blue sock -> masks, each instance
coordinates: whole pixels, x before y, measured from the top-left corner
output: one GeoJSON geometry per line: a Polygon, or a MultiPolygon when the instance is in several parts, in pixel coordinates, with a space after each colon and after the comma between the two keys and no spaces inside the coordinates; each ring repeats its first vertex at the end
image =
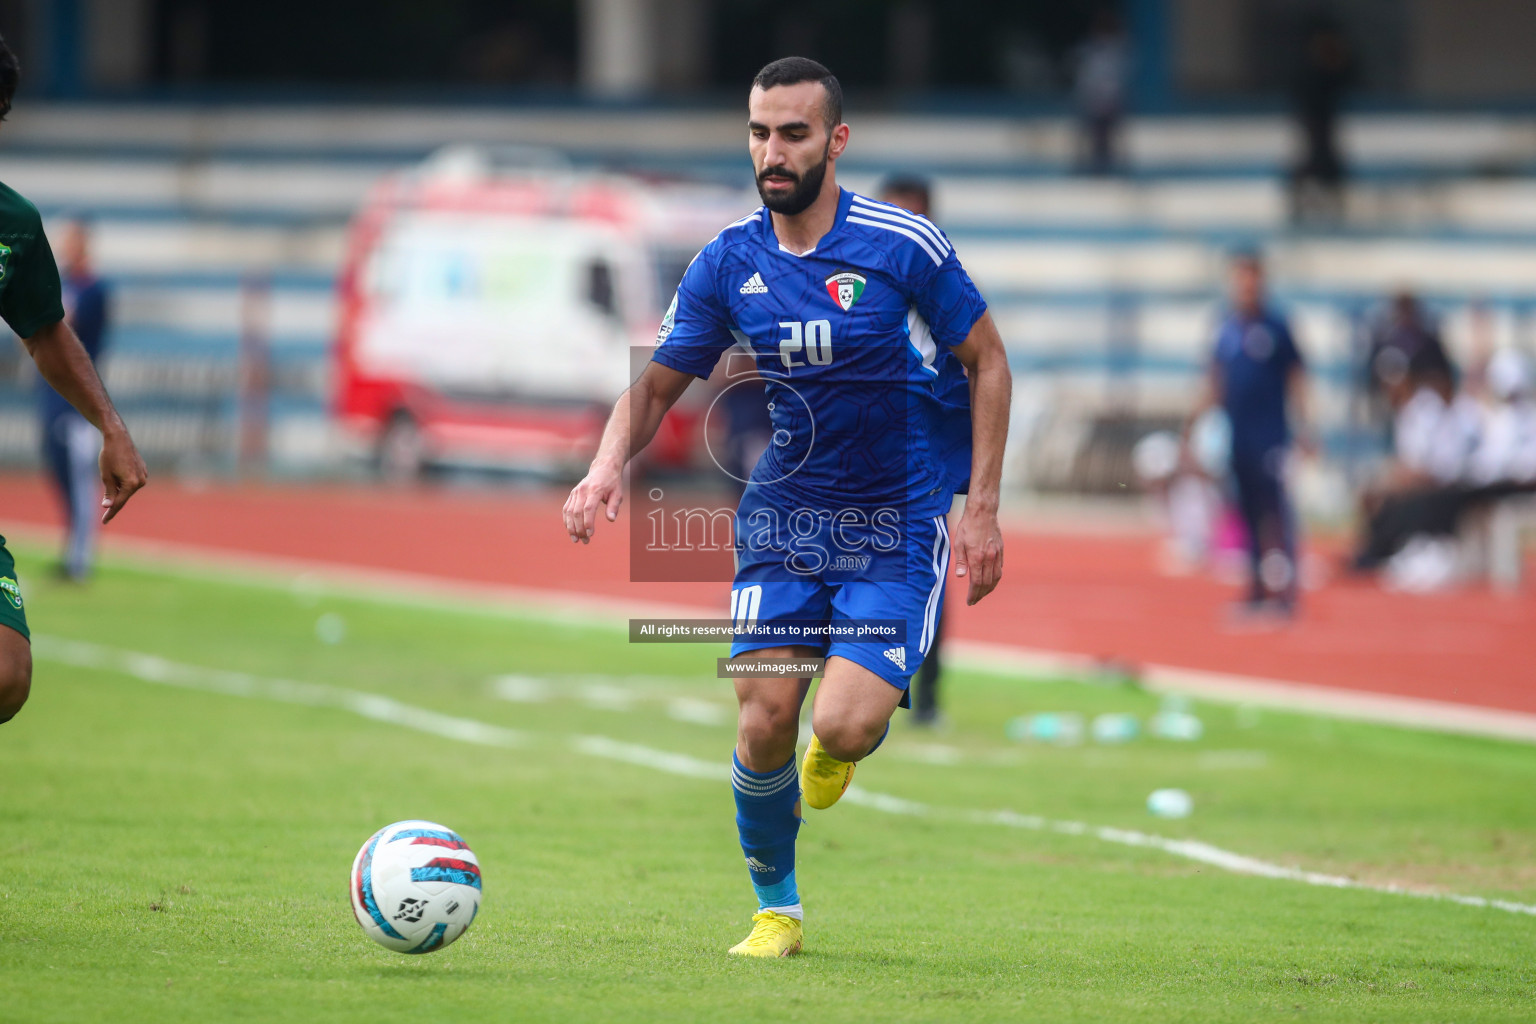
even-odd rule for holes
{"type": "Polygon", "coordinates": [[[746,768],[732,752],[732,781],[737,811],[736,819],[742,848],[761,909],[772,909],[796,919],[801,918],[800,901],[795,876],[795,843],[801,820],[795,809],[800,797],[797,765],[793,756],[782,768],[766,773],[757,773],[746,768]]]}

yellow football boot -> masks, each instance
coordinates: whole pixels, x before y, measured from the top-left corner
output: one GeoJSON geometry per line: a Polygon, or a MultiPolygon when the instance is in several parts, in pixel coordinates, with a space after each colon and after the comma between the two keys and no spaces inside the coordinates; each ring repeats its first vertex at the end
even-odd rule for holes
{"type": "Polygon", "coordinates": [[[753,915],[754,926],[748,937],[728,950],[731,955],[759,957],[786,957],[802,952],[802,921],[768,910],[763,910],[753,915]]]}
{"type": "Polygon", "coordinates": [[[846,762],[835,759],[823,748],[818,739],[813,733],[802,762],[801,775],[801,787],[805,801],[813,808],[820,810],[828,808],[838,801],[850,784],[856,765],[852,762],[846,762]]]}

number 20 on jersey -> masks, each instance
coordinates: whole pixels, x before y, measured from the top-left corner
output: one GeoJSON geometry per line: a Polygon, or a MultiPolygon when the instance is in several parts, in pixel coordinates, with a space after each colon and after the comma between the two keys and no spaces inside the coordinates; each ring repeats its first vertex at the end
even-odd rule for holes
{"type": "Polygon", "coordinates": [[[831,321],[823,319],[806,322],[788,321],[779,322],[778,326],[787,333],[779,340],[779,353],[784,366],[791,369],[796,366],[829,364],[832,359],[831,321]]]}

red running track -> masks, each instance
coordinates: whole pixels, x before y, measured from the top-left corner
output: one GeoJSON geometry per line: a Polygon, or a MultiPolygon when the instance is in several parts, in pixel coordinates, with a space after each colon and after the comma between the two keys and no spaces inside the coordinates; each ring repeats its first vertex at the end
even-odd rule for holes
{"type": "MultiPolygon", "coordinates": [[[[1366,582],[1337,581],[1309,594],[1295,626],[1273,633],[1235,633],[1223,627],[1230,588],[1203,578],[1167,578],[1155,570],[1156,539],[1148,534],[1092,534],[1014,530],[1006,537],[1008,574],[1000,589],[975,608],[950,599],[949,632],[956,637],[1140,663],[1152,663],[1536,713],[1536,591],[1503,597],[1478,588],[1430,596],[1390,594],[1366,582]]],[[[553,589],[612,598],[727,607],[725,584],[630,583],[626,516],[586,546],[571,545],[560,523],[561,494],[436,491],[403,492],[344,486],[191,488],[161,479],[138,496],[106,533],[106,547],[119,535],[216,549],[435,575],[456,580],[553,589]]],[[[52,526],[56,507],[38,477],[0,475],[0,526],[52,526]]]]}

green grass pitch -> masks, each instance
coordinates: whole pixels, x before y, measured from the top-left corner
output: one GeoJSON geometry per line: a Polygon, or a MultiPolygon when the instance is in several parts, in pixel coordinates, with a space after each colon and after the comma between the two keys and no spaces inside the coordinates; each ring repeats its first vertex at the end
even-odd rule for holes
{"type": "MultiPolygon", "coordinates": [[[[734,738],[730,684],[711,679],[715,648],[629,644],[613,625],[550,622],[382,592],[373,596],[306,583],[228,581],[116,561],[89,590],[42,582],[42,551],[18,550],[40,655],[59,640],[83,640],[192,665],[350,688],[520,732],[517,747],[476,746],[348,712],[155,684],[115,668],[85,668],[40,656],[32,704],[0,733],[0,1021],[632,1021],[1531,1020],[1536,992],[1536,917],[1424,899],[1237,875],[1186,859],[1078,835],[885,814],[861,805],[807,813],[798,872],[807,909],[806,955],[781,963],[727,959],[754,909],[725,784],[579,755],[571,738],[594,735],[723,764],[734,738]],[[352,919],[345,882],[356,847],[380,825],[410,816],[441,820],[467,837],[483,863],[486,902],[474,928],[452,948],[421,958],[373,946],[352,919]],[[524,701],[496,696],[492,679],[524,676],[518,690],[524,701]]],[[[1197,704],[1207,732],[1201,741],[1053,747],[1008,742],[1002,723],[1033,710],[1152,713],[1156,698],[1132,689],[954,672],[947,680],[951,728],[935,735],[898,724],[856,780],[869,790],[952,810],[1004,810],[1201,840],[1251,857],[1378,882],[1536,903],[1536,752],[1529,746],[1197,704]],[[1145,812],[1146,793],[1162,785],[1189,789],[1197,807],[1188,820],[1160,823],[1145,812]]]]}

